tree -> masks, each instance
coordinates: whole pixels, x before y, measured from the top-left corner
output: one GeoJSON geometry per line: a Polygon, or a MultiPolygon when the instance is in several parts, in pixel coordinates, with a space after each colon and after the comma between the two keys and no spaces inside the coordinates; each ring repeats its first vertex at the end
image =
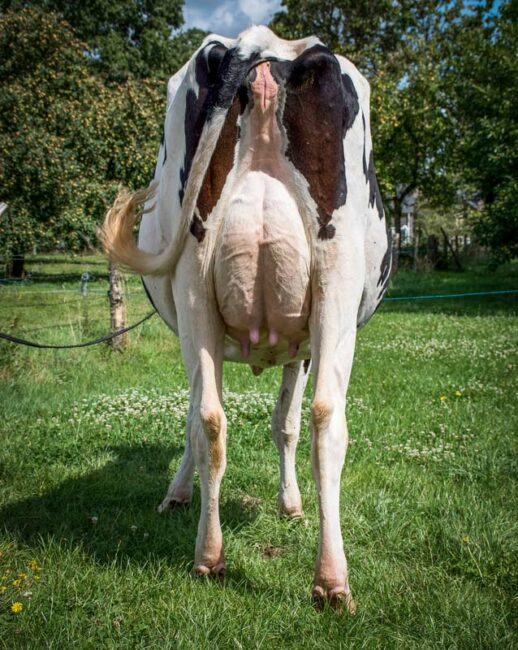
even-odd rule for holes
{"type": "Polygon", "coordinates": [[[475,226],[475,232],[479,239],[492,250],[495,264],[518,254],[518,62],[516,56],[518,41],[518,2],[506,0],[495,10],[491,1],[464,15],[451,39],[451,54],[447,71],[448,81],[452,90],[451,102],[457,118],[458,144],[456,160],[462,170],[464,179],[481,201],[484,208],[475,226]]]}
{"type": "MultiPolygon", "coordinates": [[[[177,70],[184,62],[184,51],[179,51],[171,37],[171,32],[181,26],[183,22],[182,10],[184,0],[97,0],[93,1],[69,0],[0,0],[0,10],[5,11],[11,10],[16,11],[27,7],[37,8],[47,13],[54,13],[71,25],[77,38],[85,42],[90,54],[90,64],[112,78],[120,80],[132,75],[141,78],[156,76],[165,79],[177,70]]],[[[191,40],[197,40],[201,32],[194,30],[190,36],[191,40]]]]}
{"type": "Polygon", "coordinates": [[[80,174],[77,156],[67,143],[74,103],[84,92],[82,82],[89,80],[83,54],[84,45],[75,38],[67,26],[40,12],[30,10],[0,16],[0,185],[3,199],[11,205],[1,226],[0,235],[5,252],[17,255],[24,254],[37,240],[48,241],[58,214],[74,203],[71,194],[74,180],[80,174]]]}
{"type": "Polygon", "coordinates": [[[13,7],[19,9],[0,14],[0,197],[10,205],[0,220],[0,246],[7,257],[23,259],[24,254],[37,245],[41,248],[54,248],[59,245],[76,251],[94,244],[96,228],[121,182],[132,187],[145,186],[151,177],[164,119],[166,88],[165,80],[187,61],[206,34],[194,28],[170,38],[170,28],[181,23],[181,0],[165,1],[116,0],[110,3],[99,0],[87,3],[38,0],[31,2],[0,0],[0,8],[13,7]],[[74,27],[62,19],[64,15],[74,22],[74,27]],[[79,32],[89,43],[77,37],[79,32]]]}
{"type": "Polygon", "coordinates": [[[456,199],[460,174],[454,163],[454,152],[457,134],[454,116],[449,108],[449,87],[445,83],[442,71],[443,54],[442,50],[443,32],[438,32],[427,38],[415,38],[412,55],[397,76],[381,70],[375,82],[372,98],[374,145],[377,149],[380,186],[385,198],[385,203],[392,216],[395,233],[400,233],[403,203],[408,197],[418,190],[421,200],[436,208],[449,208],[456,199]]]}
{"type": "Polygon", "coordinates": [[[160,81],[128,80],[122,84],[107,84],[92,74],[86,57],[84,44],[75,37],[70,27],[53,15],[30,8],[17,13],[9,12],[0,16],[0,175],[1,199],[10,205],[0,222],[0,245],[8,256],[22,256],[35,245],[52,248],[62,244],[76,251],[95,239],[95,230],[120,181],[136,186],[145,185],[151,176],[161,132],[165,100],[165,85],[160,81]]]}

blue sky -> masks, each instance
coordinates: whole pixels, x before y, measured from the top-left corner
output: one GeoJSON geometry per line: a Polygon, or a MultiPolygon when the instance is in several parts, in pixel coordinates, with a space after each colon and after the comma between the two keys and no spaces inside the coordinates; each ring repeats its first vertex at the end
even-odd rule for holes
{"type": "Polygon", "coordinates": [[[192,27],[198,27],[204,30],[217,33],[224,36],[234,37],[252,24],[267,24],[274,13],[280,9],[281,0],[185,0],[184,9],[185,29],[192,27]]]}
{"type": "MultiPolygon", "coordinates": [[[[234,37],[252,24],[268,24],[273,14],[281,9],[281,0],[185,0],[184,7],[185,29],[192,27],[198,27],[204,30],[217,33],[224,36],[234,37]]],[[[494,0],[494,11],[498,10],[501,0],[494,0]]]]}

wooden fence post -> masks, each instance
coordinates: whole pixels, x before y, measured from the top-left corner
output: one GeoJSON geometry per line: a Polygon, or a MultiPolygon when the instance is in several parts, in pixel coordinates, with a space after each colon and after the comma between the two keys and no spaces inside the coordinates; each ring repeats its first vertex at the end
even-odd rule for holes
{"type": "MultiPolygon", "coordinates": [[[[109,280],[110,286],[108,294],[109,294],[111,319],[111,331],[113,332],[126,327],[126,313],[123,295],[123,286],[122,277],[118,268],[115,264],[110,261],[109,266],[109,280]]],[[[122,351],[127,347],[128,339],[128,334],[125,333],[110,340],[113,350],[122,351]]]]}

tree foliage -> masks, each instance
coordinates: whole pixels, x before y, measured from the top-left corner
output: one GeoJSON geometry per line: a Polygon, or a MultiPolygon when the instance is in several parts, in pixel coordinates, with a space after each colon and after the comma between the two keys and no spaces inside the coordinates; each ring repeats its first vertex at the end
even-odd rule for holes
{"type": "Polygon", "coordinates": [[[402,63],[408,56],[415,44],[415,37],[427,37],[433,29],[439,17],[437,12],[445,13],[454,3],[435,0],[371,0],[367,1],[347,0],[282,0],[283,10],[274,16],[271,25],[276,32],[290,38],[302,38],[310,34],[316,35],[332,50],[348,57],[366,73],[373,74],[380,69],[393,69],[400,72],[402,63]]]}
{"type": "Polygon", "coordinates": [[[91,1],[69,0],[0,0],[0,9],[4,11],[30,7],[38,8],[46,13],[54,13],[71,25],[76,36],[86,44],[91,56],[91,63],[99,70],[113,78],[124,79],[130,74],[140,78],[155,76],[166,78],[179,68],[184,61],[183,54],[171,39],[171,31],[180,28],[183,22],[182,10],[183,0],[95,0],[91,1]]]}
{"type": "Polygon", "coordinates": [[[53,246],[64,244],[73,249],[81,248],[94,238],[95,228],[120,181],[134,186],[145,185],[151,175],[161,130],[166,89],[160,81],[128,80],[121,84],[107,84],[93,74],[84,55],[84,44],[76,38],[69,26],[53,15],[29,8],[17,13],[9,12],[0,17],[0,183],[2,199],[10,205],[0,225],[0,243],[6,252],[22,253],[34,246],[53,246]]]}
{"type": "Polygon", "coordinates": [[[495,261],[502,261],[518,254],[518,61],[517,57],[518,37],[518,2],[507,0],[501,4],[496,12],[489,2],[464,16],[457,33],[452,34],[447,80],[452,90],[451,98],[457,120],[458,140],[456,163],[461,167],[466,182],[475,191],[485,207],[475,229],[480,239],[495,252],[495,261]]]}
{"type": "Polygon", "coordinates": [[[11,2],[0,0],[0,6],[32,5],[0,14],[0,198],[10,205],[0,220],[0,247],[4,253],[20,255],[34,247],[51,248],[58,245],[77,250],[94,243],[96,227],[115,193],[119,182],[134,188],[147,185],[152,174],[162,130],[166,93],[165,81],[188,59],[204,37],[204,32],[193,28],[170,39],[169,25],[181,22],[177,15],[181,2],[164,3],[130,0],[111,3],[11,2]],[[75,22],[74,28],[63,19],[63,14],[75,22]]]}

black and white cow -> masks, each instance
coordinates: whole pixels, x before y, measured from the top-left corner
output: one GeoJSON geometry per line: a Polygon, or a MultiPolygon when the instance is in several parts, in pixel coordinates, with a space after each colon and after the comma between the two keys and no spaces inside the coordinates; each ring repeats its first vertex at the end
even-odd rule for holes
{"type": "Polygon", "coordinates": [[[295,41],[280,40],[267,27],[252,27],[233,40],[211,34],[192,58],[169,82],[167,116],[153,183],[148,190],[120,196],[108,214],[103,229],[104,244],[111,257],[144,276],[145,286],[162,319],[178,334],[191,389],[185,453],[159,511],[191,499],[195,466],[201,477],[201,511],[195,553],[195,570],[201,574],[222,574],[225,566],[218,504],[220,485],[226,465],[226,421],[222,399],[222,361],[248,362],[256,374],[273,365],[283,366],[282,388],[272,419],[273,436],[280,454],[279,511],[290,516],[301,516],[302,506],[295,471],[295,452],[299,434],[302,398],[311,358],[314,376],[311,412],[313,474],[318,492],[321,526],[313,593],[315,598],[343,602],[354,612],[348,580],[339,516],[340,477],[347,446],[345,399],[353,358],[357,328],[373,314],[387,287],[391,263],[385,220],[373,163],[369,113],[369,85],[351,62],[332,53],[315,36],[295,41]],[[137,248],[131,234],[140,204],[146,202],[137,248]]]}

